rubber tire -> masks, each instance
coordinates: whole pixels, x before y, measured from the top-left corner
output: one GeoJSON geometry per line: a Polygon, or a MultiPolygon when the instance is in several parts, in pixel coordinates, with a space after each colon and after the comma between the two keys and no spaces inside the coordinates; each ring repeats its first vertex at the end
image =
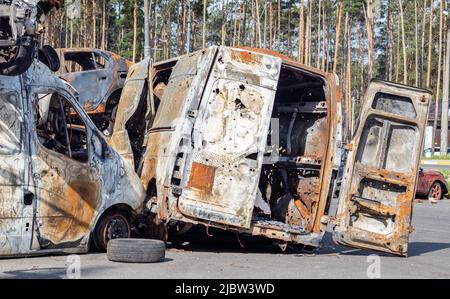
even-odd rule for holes
{"type": "Polygon", "coordinates": [[[29,46],[20,46],[17,55],[14,60],[8,63],[4,67],[0,67],[0,75],[9,76],[15,76],[20,75],[29,69],[33,61],[35,53],[36,42],[33,40],[29,46]]]}
{"type": "Polygon", "coordinates": [[[116,215],[120,215],[127,219],[129,228],[130,228],[130,236],[131,234],[131,225],[127,214],[123,212],[119,211],[115,212],[116,211],[109,211],[102,215],[96,226],[94,230],[93,237],[93,244],[97,252],[106,252],[107,250],[107,243],[105,247],[105,245],[102,239],[102,238],[104,227],[107,223],[109,219],[108,218],[113,216],[116,215]]]}
{"type": "Polygon", "coordinates": [[[152,263],[163,262],[165,259],[165,244],[163,241],[151,239],[113,239],[108,242],[107,249],[107,257],[110,261],[128,263],[152,263]]]}

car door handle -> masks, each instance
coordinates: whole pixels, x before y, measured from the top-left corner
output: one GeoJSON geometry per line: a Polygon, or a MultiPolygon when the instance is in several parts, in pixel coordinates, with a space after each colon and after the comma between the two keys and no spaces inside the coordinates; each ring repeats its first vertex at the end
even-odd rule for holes
{"type": "Polygon", "coordinates": [[[100,77],[99,80],[106,80],[107,78],[107,76],[103,76],[105,77],[100,77]]]}
{"type": "Polygon", "coordinates": [[[32,205],[34,198],[34,194],[28,191],[25,191],[24,196],[24,205],[28,206],[32,205]]]}

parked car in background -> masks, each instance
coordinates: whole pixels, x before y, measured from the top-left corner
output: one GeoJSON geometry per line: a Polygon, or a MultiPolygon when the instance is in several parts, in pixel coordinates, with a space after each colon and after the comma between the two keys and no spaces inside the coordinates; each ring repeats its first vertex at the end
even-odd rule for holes
{"type": "Polygon", "coordinates": [[[121,93],[131,62],[114,53],[97,49],[87,48],[61,48],[56,50],[59,57],[61,66],[58,72],[59,76],[71,84],[79,92],[78,100],[99,129],[107,136],[111,134],[121,93]]]}
{"type": "Polygon", "coordinates": [[[427,196],[432,199],[439,200],[448,194],[449,188],[448,184],[445,178],[441,172],[433,170],[424,170],[421,168],[419,172],[419,177],[416,192],[417,196],[427,196]]]}
{"type": "Polygon", "coordinates": [[[41,62],[35,61],[22,76],[0,76],[0,256],[14,256],[61,252],[80,253],[88,251],[91,243],[101,250],[105,250],[107,242],[112,239],[130,237],[132,220],[143,208],[145,194],[139,178],[131,167],[111,148],[78,102],[67,83],[60,79],[41,62]]]}

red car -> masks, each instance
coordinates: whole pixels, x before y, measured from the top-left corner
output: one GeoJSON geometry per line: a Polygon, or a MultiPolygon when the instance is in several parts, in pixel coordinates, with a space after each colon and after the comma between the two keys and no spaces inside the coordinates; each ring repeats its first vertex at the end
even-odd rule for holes
{"type": "Polygon", "coordinates": [[[417,186],[416,194],[419,196],[427,196],[432,198],[436,200],[440,200],[448,193],[449,189],[448,183],[442,173],[438,171],[432,170],[426,170],[420,169],[419,174],[419,178],[417,186]]]}

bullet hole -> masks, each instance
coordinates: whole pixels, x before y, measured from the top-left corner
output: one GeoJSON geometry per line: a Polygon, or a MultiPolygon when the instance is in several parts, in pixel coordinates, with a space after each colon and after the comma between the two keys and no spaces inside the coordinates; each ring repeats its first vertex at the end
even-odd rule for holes
{"type": "Polygon", "coordinates": [[[244,91],[245,89],[244,83],[243,85],[242,83],[239,87],[241,91],[244,91]]]}
{"type": "Polygon", "coordinates": [[[235,104],[236,110],[246,109],[247,108],[238,97],[235,101],[235,104]]]}

